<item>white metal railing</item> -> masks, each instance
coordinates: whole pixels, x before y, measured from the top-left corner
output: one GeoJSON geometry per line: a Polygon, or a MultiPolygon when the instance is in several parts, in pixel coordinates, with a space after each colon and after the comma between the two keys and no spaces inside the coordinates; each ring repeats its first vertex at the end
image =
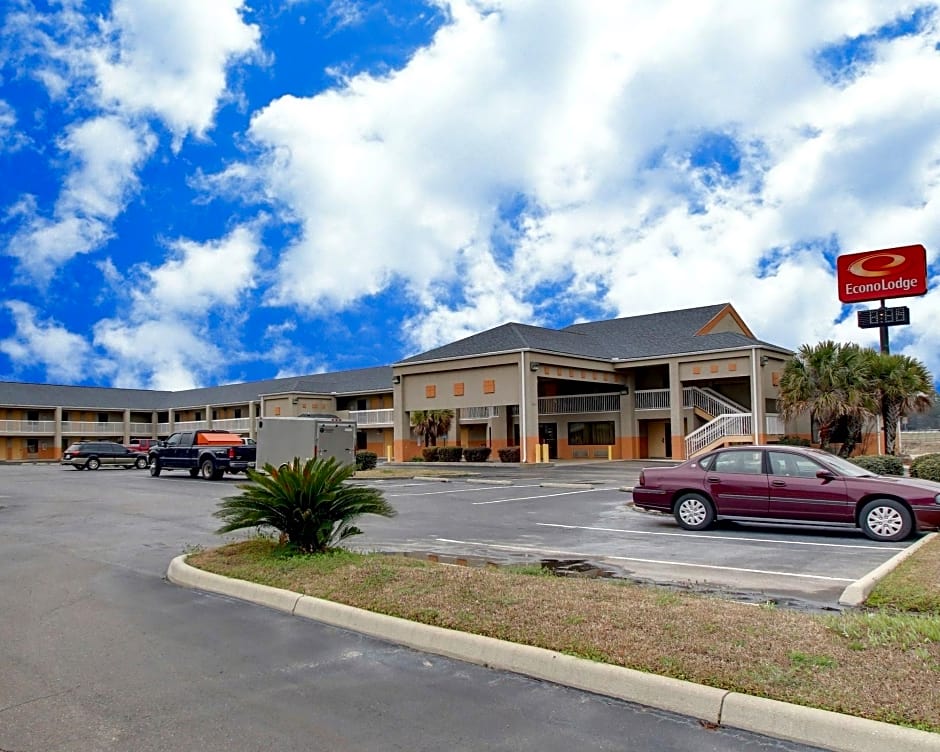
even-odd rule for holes
{"type": "Polygon", "coordinates": [[[637,390],[634,394],[634,410],[642,410],[670,409],[670,390],[667,388],[661,389],[637,390]]]}
{"type": "Polygon", "coordinates": [[[738,405],[732,401],[723,399],[714,393],[708,392],[697,387],[683,387],[683,407],[700,409],[712,417],[724,414],[747,412],[738,405]]]}
{"type": "Polygon", "coordinates": [[[236,433],[249,431],[251,427],[251,418],[232,418],[230,419],[212,419],[212,429],[219,429],[231,431],[236,433]]]}
{"type": "Polygon", "coordinates": [[[157,423],[157,435],[164,437],[171,433],[170,427],[170,423],[167,422],[163,423],[157,423]]]}
{"type": "Polygon", "coordinates": [[[726,436],[752,436],[752,416],[747,413],[727,413],[716,417],[712,420],[689,434],[685,437],[686,457],[690,457],[706,448],[714,442],[726,436]]]}
{"type": "Polygon", "coordinates": [[[780,418],[779,414],[773,414],[769,413],[765,415],[765,434],[770,435],[782,435],[786,433],[785,422],[780,418]]]}
{"type": "Polygon", "coordinates": [[[55,434],[55,421],[51,421],[41,420],[37,421],[21,420],[0,420],[0,432],[7,434],[55,434]]]}
{"type": "Polygon", "coordinates": [[[477,407],[464,407],[460,408],[460,421],[496,418],[500,416],[500,411],[499,406],[479,406],[477,407]]]}
{"type": "Polygon", "coordinates": [[[538,398],[538,415],[559,414],[572,414],[614,412],[620,411],[620,392],[610,394],[596,394],[538,398]]]}
{"type": "Polygon", "coordinates": [[[352,410],[348,411],[349,419],[355,421],[358,426],[391,426],[393,423],[393,409],[374,409],[372,410],[352,410]]]}
{"type": "Polygon", "coordinates": [[[124,432],[124,422],[102,422],[80,421],[63,421],[61,430],[63,434],[68,436],[115,435],[123,436],[124,432]]]}
{"type": "Polygon", "coordinates": [[[701,390],[706,393],[711,395],[720,401],[730,406],[731,409],[724,412],[749,412],[748,408],[723,394],[711,387],[701,387],[701,390]]]}
{"type": "Polygon", "coordinates": [[[154,427],[152,423],[144,423],[132,422],[129,426],[129,431],[132,436],[146,436],[148,437],[152,435],[154,427]]]}
{"type": "Polygon", "coordinates": [[[174,423],[174,431],[181,431],[205,429],[209,428],[208,421],[204,420],[200,421],[182,421],[174,423]]]}

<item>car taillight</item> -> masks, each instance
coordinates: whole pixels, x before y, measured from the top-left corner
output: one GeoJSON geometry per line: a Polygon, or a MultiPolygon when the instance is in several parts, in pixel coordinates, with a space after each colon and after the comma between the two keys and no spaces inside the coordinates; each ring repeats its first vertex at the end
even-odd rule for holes
{"type": "Polygon", "coordinates": [[[228,451],[228,455],[229,459],[234,459],[235,457],[235,451],[234,447],[229,447],[228,451]]]}
{"type": "Polygon", "coordinates": [[[642,486],[645,485],[645,479],[644,472],[641,470],[639,477],[638,484],[642,486]]]}

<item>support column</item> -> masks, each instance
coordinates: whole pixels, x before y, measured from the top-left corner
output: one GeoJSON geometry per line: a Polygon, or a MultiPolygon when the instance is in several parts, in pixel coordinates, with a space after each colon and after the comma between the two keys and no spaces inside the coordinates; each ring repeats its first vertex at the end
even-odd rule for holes
{"type": "Polygon", "coordinates": [[[257,440],[256,402],[252,400],[248,402],[249,416],[249,437],[253,439],[257,440]]]}
{"type": "Polygon", "coordinates": [[[60,459],[63,450],[62,443],[63,434],[62,425],[62,408],[57,406],[54,410],[54,451],[53,455],[55,459],[60,459]]]}
{"type": "Polygon", "coordinates": [[[123,430],[124,436],[123,443],[126,445],[130,443],[130,437],[131,429],[130,431],[131,414],[130,409],[125,409],[123,415],[123,430]]]}
{"type": "Polygon", "coordinates": [[[679,373],[679,364],[675,362],[669,363],[670,422],[672,459],[686,459],[685,452],[685,433],[683,419],[683,402],[682,385],[679,373]]]}

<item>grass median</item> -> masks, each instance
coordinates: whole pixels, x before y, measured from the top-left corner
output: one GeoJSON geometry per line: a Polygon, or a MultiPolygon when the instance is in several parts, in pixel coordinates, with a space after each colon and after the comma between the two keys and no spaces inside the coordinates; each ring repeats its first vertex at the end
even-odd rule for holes
{"type": "Polygon", "coordinates": [[[419,622],[544,648],[576,656],[735,691],[940,733],[940,540],[938,536],[909,557],[873,591],[864,609],[835,615],[808,614],[771,606],[758,606],[619,580],[559,577],[537,567],[517,568],[452,566],[408,557],[340,551],[318,555],[298,555],[268,539],[259,538],[189,555],[188,564],[205,570],[419,622]]]}

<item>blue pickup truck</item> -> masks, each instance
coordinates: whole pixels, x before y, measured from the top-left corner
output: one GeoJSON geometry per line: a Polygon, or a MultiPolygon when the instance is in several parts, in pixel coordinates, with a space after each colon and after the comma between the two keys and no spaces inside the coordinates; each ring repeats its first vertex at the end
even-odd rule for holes
{"type": "Polygon", "coordinates": [[[150,449],[148,456],[151,477],[158,477],[162,471],[179,469],[188,471],[191,477],[200,476],[208,480],[220,480],[225,473],[237,473],[256,466],[256,447],[243,442],[241,437],[228,431],[204,429],[176,432],[150,449]]]}

